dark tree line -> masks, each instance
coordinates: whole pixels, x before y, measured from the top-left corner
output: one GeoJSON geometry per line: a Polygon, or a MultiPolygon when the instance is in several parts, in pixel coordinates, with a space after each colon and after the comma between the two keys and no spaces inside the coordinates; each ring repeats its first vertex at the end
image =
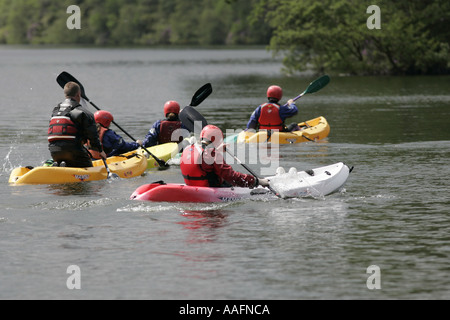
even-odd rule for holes
{"type": "Polygon", "coordinates": [[[374,1],[346,0],[110,0],[0,0],[0,44],[40,44],[118,46],[198,46],[221,45],[265,45],[276,54],[283,54],[285,71],[292,73],[312,68],[318,72],[340,72],[350,74],[445,74],[450,72],[450,2],[446,0],[378,0],[374,1]],[[371,4],[376,4],[380,9],[380,29],[368,29],[367,20],[370,15],[366,11],[371,4]],[[69,5],[76,5],[80,10],[79,18],[81,29],[71,29],[66,25],[71,13],[66,13],[69,5]]]}
{"type": "Polygon", "coordinates": [[[245,45],[266,44],[270,41],[271,29],[264,22],[252,24],[248,18],[257,0],[234,1],[216,0],[77,0],[64,1],[52,0],[0,0],[0,43],[9,44],[75,44],[121,46],[138,45],[245,45]],[[71,14],[66,12],[69,5],[77,5],[80,10],[81,29],[69,29],[66,24],[71,14]]]}

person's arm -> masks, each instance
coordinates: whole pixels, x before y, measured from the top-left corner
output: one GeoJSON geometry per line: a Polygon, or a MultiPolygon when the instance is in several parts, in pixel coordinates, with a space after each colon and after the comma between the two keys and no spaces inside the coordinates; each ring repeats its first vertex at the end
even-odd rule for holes
{"type": "Polygon", "coordinates": [[[252,114],[247,124],[246,130],[251,129],[256,129],[258,124],[258,120],[260,116],[261,108],[261,106],[259,106],[252,114]]]}
{"type": "Polygon", "coordinates": [[[80,129],[82,138],[90,141],[90,145],[92,149],[99,152],[103,151],[101,143],[99,139],[99,135],[93,114],[88,111],[81,108],[77,108],[70,112],[72,120],[79,125],[78,126],[80,129]]]}
{"type": "Polygon", "coordinates": [[[242,173],[234,170],[230,165],[225,163],[221,164],[214,164],[215,171],[221,178],[230,184],[234,186],[251,188],[255,187],[257,182],[255,178],[251,175],[242,173]]]}
{"type": "Polygon", "coordinates": [[[160,124],[161,121],[159,120],[155,122],[152,127],[149,131],[145,137],[143,142],[142,142],[144,147],[151,147],[158,144],[158,140],[160,124]]]}
{"type": "Polygon", "coordinates": [[[112,130],[108,130],[103,137],[103,145],[106,150],[111,150],[107,156],[112,156],[117,155],[131,151],[136,149],[140,147],[140,144],[137,142],[126,142],[122,137],[112,130]]]}
{"type": "Polygon", "coordinates": [[[294,116],[298,113],[298,108],[295,104],[293,100],[292,99],[288,101],[288,105],[285,107],[281,106],[280,109],[280,116],[283,121],[287,118],[294,116]]]}

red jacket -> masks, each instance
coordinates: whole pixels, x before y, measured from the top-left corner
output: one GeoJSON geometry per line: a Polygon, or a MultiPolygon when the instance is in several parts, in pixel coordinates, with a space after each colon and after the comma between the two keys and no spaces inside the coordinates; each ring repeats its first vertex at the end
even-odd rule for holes
{"type": "Polygon", "coordinates": [[[201,146],[197,144],[193,144],[185,149],[182,154],[180,165],[180,168],[186,184],[192,186],[221,187],[225,181],[226,182],[233,186],[252,188],[255,184],[256,179],[251,175],[241,173],[233,170],[233,168],[225,162],[223,154],[212,148],[206,148],[203,150],[201,146]]]}
{"type": "Polygon", "coordinates": [[[160,132],[158,138],[159,145],[160,144],[168,143],[171,142],[175,142],[179,143],[183,140],[183,136],[180,136],[178,141],[172,141],[172,135],[174,131],[181,128],[181,121],[174,121],[164,120],[160,122],[160,132]]]}
{"type": "Polygon", "coordinates": [[[284,123],[280,116],[280,106],[275,103],[267,103],[261,106],[261,111],[260,116],[258,120],[259,124],[259,129],[273,129],[271,130],[277,129],[280,131],[282,131],[284,127],[283,125],[284,123]]]}

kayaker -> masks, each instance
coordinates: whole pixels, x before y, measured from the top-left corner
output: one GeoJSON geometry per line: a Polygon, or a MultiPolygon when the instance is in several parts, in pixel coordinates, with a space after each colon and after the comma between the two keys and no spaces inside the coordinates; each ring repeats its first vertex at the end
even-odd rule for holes
{"type": "Polygon", "coordinates": [[[79,85],[74,82],[68,82],[64,87],[65,100],[57,105],[54,109],[50,120],[48,132],[49,150],[54,161],[61,165],[63,161],[67,167],[93,167],[92,161],[88,152],[84,147],[84,143],[90,139],[92,149],[98,152],[101,157],[106,159],[106,154],[102,149],[93,114],[80,104],[81,98],[81,91],[79,85]]]}
{"type": "MultiPolygon", "coordinates": [[[[100,110],[94,113],[95,123],[96,121],[99,133],[99,137],[103,147],[103,149],[107,155],[109,157],[125,153],[136,149],[142,146],[142,141],[138,140],[135,142],[126,142],[123,138],[110,128],[110,124],[114,121],[113,115],[108,111],[104,110],[100,110]]],[[[100,159],[100,156],[97,151],[93,150],[88,143],[87,147],[93,159],[100,159]]]]}
{"type": "Polygon", "coordinates": [[[155,122],[145,137],[143,143],[144,147],[149,147],[170,142],[175,142],[179,143],[187,136],[189,132],[185,126],[181,122],[178,116],[180,112],[180,106],[178,102],[171,100],[165,103],[163,111],[166,118],[163,120],[159,120],[155,122]],[[181,131],[175,132],[177,129],[186,129],[181,131]],[[174,131],[175,135],[173,136],[174,131]]]}
{"type": "Polygon", "coordinates": [[[225,146],[223,143],[223,133],[217,126],[211,125],[207,125],[202,130],[200,134],[200,142],[195,143],[185,148],[181,156],[180,167],[185,183],[190,186],[223,187],[228,187],[233,186],[254,188],[259,185],[264,186],[268,186],[270,182],[266,179],[258,179],[251,175],[241,173],[233,170],[231,166],[225,162],[223,154],[225,146]]]}
{"type": "Polygon", "coordinates": [[[294,116],[298,113],[298,108],[294,103],[293,99],[288,100],[287,105],[285,106],[279,104],[283,94],[282,88],[276,85],[273,85],[268,88],[267,93],[268,102],[260,105],[256,109],[252,114],[245,130],[251,129],[258,130],[258,129],[277,130],[286,132],[298,130],[298,126],[294,123],[287,127],[284,122],[288,118],[294,116]]]}

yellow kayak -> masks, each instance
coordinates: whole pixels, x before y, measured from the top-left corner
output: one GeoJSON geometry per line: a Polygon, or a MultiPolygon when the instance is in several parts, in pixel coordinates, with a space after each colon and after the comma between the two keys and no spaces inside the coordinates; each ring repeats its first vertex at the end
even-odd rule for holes
{"type": "Polygon", "coordinates": [[[327,137],[330,131],[330,127],[327,121],[324,117],[321,116],[314,119],[299,123],[300,131],[284,132],[272,132],[269,138],[266,130],[262,130],[258,132],[246,131],[242,131],[237,138],[237,143],[259,143],[268,142],[276,144],[288,144],[322,140],[327,137]]]}
{"type": "MultiPolygon", "coordinates": [[[[23,167],[15,168],[12,172],[9,179],[9,183],[16,184],[57,184],[81,182],[89,181],[104,180],[109,176],[102,160],[97,160],[93,162],[93,167],[85,168],[63,167],[51,167],[47,166],[31,167],[23,167]]],[[[111,172],[116,174],[121,178],[130,178],[142,175],[147,170],[147,158],[139,154],[123,155],[109,157],[106,161],[111,172]]]]}
{"type": "MultiPolygon", "coordinates": [[[[166,162],[172,158],[172,157],[176,156],[179,151],[177,142],[170,142],[172,143],[167,143],[150,147],[146,149],[159,159],[163,160],[166,162]]],[[[126,153],[125,155],[136,153],[141,155],[145,155],[148,159],[147,160],[147,169],[150,169],[158,167],[158,162],[143,149],[142,148],[126,153]]]]}

